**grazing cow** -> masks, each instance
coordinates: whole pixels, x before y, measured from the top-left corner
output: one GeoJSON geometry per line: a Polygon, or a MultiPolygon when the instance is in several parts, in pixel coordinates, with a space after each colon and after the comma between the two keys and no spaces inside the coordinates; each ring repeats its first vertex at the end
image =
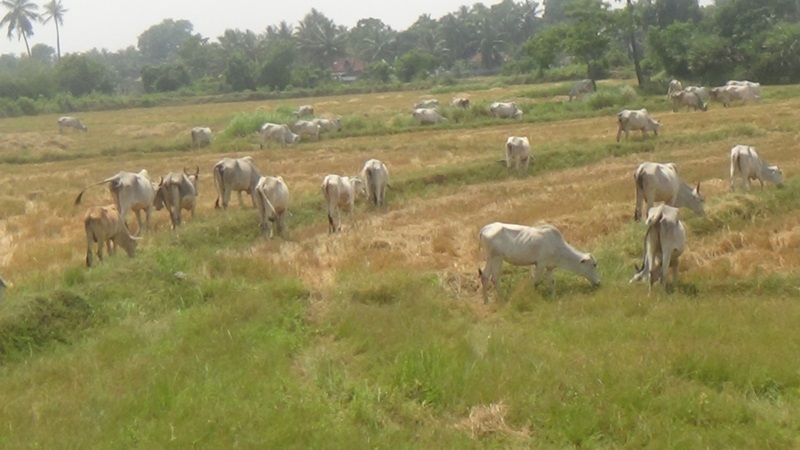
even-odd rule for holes
{"type": "Polygon", "coordinates": [[[142,169],[139,173],[127,172],[122,171],[117,174],[102,181],[89,186],[79,193],[75,201],[75,205],[80,204],[83,194],[89,187],[109,183],[109,188],[120,216],[124,222],[128,211],[134,211],[137,219],[138,228],[137,235],[141,234],[143,230],[149,228],[151,215],[158,186],[151,182],[147,170],[142,169]],[[144,227],[140,213],[144,209],[146,217],[144,227]]]}
{"type": "Polygon", "coordinates": [[[678,262],[680,255],[685,251],[686,234],[684,226],[679,217],[679,209],[665,204],[662,204],[650,210],[646,221],[647,229],[644,240],[644,253],[641,267],[636,267],[637,271],[629,282],[642,281],[649,277],[649,290],[652,290],[652,285],[658,280],[663,287],[666,287],[667,270],[671,268],[673,284],[678,278],[678,262]]]}
{"type": "Polygon", "coordinates": [[[294,123],[292,128],[294,132],[301,137],[310,136],[314,138],[314,140],[319,140],[319,135],[321,130],[321,126],[317,123],[313,121],[299,120],[294,123]]]}
{"type": "Polygon", "coordinates": [[[468,98],[464,97],[454,97],[451,101],[451,106],[459,107],[465,109],[469,108],[470,104],[470,100],[468,98]]]}
{"type": "Polygon", "coordinates": [[[527,266],[534,265],[533,275],[535,284],[542,282],[542,274],[546,275],[551,294],[554,294],[553,270],[559,268],[571,271],[586,278],[594,285],[598,285],[600,281],[596,261],[591,254],[579,251],[566,242],[561,232],[554,226],[546,224],[531,227],[520,225],[495,222],[484,226],[479,233],[479,246],[483,250],[486,261],[484,268],[478,271],[481,284],[484,303],[488,303],[488,290],[490,282],[495,287],[498,297],[501,297],[500,280],[502,265],[504,261],[516,266],[527,266]]]}
{"type": "Polygon", "coordinates": [[[361,179],[367,194],[368,198],[372,201],[375,206],[385,206],[386,202],[385,198],[386,190],[389,185],[389,173],[384,163],[376,159],[371,159],[366,161],[361,171],[361,179]]]}
{"type": "Polygon", "coordinates": [[[722,102],[724,107],[727,107],[735,101],[742,101],[742,104],[746,104],[748,101],[755,102],[760,102],[760,96],[755,91],[752,86],[744,85],[726,85],[728,86],[716,87],[710,90],[710,99],[722,102]]]}
{"type": "Polygon", "coordinates": [[[655,120],[650,117],[646,109],[634,110],[628,110],[626,109],[617,114],[618,120],[618,131],[616,139],[619,143],[621,134],[624,130],[627,141],[630,130],[641,130],[643,139],[648,131],[652,131],[656,137],[658,134],[658,130],[660,126],[660,122],[655,120]]]}
{"type": "Polygon", "coordinates": [[[278,235],[285,239],[286,223],[286,219],[289,214],[288,208],[289,200],[289,193],[288,188],[282,177],[264,176],[259,179],[255,189],[254,200],[259,213],[260,223],[260,227],[262,231],[262,235],[268,238],[272,238],[272,224],[276,222],[278,235]]]}
{"type": "Polygon", "coordinates": [[[679,80],[673,79],[669,82],[667,95],[668,97],[674,92],[680,91],[684,88],[682,88],[682,85],[679,80]]]}
{"type": "Polygon", "coordinates": [[[320,132],[335,132],[340,131],[342,127],[340,118],[327,119],[325,118],[316,118],[311,121],[320,126],[320,132]]]}
{"type": "Polygon", "coordinates": [[[288,144],[296,144],[300,142],[301,137],[290,130],[289,126],[284,124],[264,123],[259,130],[260,140],[260,148],[263,148],[267,138],[269,138],[279,143],[284,147],[288,144]]]}
{"type": "Polygon", "coordinates": [[[697,94],[700,99],[701,99],[703,103],[707,102],[709,98],[709,92],[707,88],[700,86],[701,87],[695,86],[687,86],[683,91],[697,94]]]}
{"type": "Polygon", "coordinates": [[[192,147],[198,147],[202,145],[210,145],[212,141],[212,130],[208,127],[193,127],[191,131],[192,147]]]}
{"type": "Polygon", "coordinates": [[[87,245],[87,249],[85,262],[87,267],[91,267],[93,260],[93,244],[97,245],[96,253],[99,259],[103,261],[103,247],[105,246],[109,254],[113,254],[117,246],[122,247],[130,257],[134,257],[138,239],[131,236],[115,204],[107,206],[95,206],[88,209],[84,217],[84,222],[87,245]]]}
{"type": "Polygon", "coordinates": [[[224,158],[217,163],[213,168],[214,183],[218,194],[215,203],[215,208],[220,208],[227,209],[232,191],[236,191],[238,196],[240,206],[244,206],[242,195],[243,191],[250,195],[255,208],[255,200],[253,195],[255,187],[261,177],[260,172],[255,165],[253,158],[249,155],[238,159],[224,158]]]}
{"type": "Polygon", "coordinates": [[[655,202],[662,201],[673,207],[687,207],[703,217],[704,213],[704,199],[700,192],[700,182],[693,190],[689,185],[682,181],[678,174],[677,167],[674,163],[663,164],[651,162],[642,162],[633,173],[635,184],[635,198],[636,204],[634,218],[637,222],[642,216],[642,206],[646,203],[645,217],[655,202]]]}
{"type": "Polygon", "coordinates": [[[504,118],[508,118],[521,119],[523,112],[522,110],[518,108],[515,102],[493,102],[490,106],[490,113],[493,117],[504,118]]]}
{"type": "Polygon", "coordinates": [[[412,110],[421,109],[428,109],[437,108],[439,105],[439,100],[434,98],[430,99],[426,99],[421,101],[417,103],[413,106],[412,110]]]}
{"type": "Polygon", "coordinates": [[[59,132],[63,132],[64,128],[72,128],[78,130],[84,131],[84,132],[88,131],[88,127],[82,124],[82,123],[78,118],[69,116],[63,116],[58,119],[59,132]]]}
{"type": "Polygon", "coordinates": [[[314,114],[314,109],[312,105],[302,105],[298,107],[298,109],[293,113],[296,117],[309,116],[313,116],[314,114]]]}
{"type": "Polygon", "coordinates": [[[511,136],[507,140],[505,148],[505,159],[507,170],[509,171],[513,168],[518,174],[527,173],[530,159],[530,144],[527,137],[511,136]]]}
{"type": "Polygon", "coordinates": [[[328,220],[329,220],[329,233],[333,233],[341,231],[341,224],[340,213],[350,214],[353,210],[356,195],[365,195],[366,193],[362,182],[359,177],[350,177],[330,174],[324,177],[321,188],[326,204],[328,220]]]}
{"type": "Polygon", "coordinates": [[[418,108],[412,112],[412,116],[420,125],[429,124],[434,124],[448,121],[437,110],[433,109],[418,108]]]}
{"type": "Polygon", "coordinates": [[[702,100],[698,94],[694,92],[690,92],[683,90],[671,92],[669,97],[673,104],[673,112],[677,112],[681,106],[686,106],[687,108],[693,108],[696,112],[699,108],[702,112],[707,110],[707,105],[702,100]]]}
{"type": "Polygon", "coordinates": [[[762,190],[766,181],[773,183],[780,187],[784,184],[783,174],[780,168],[776,165],[770,165],[759,156],[754,147],[742,145],[736,145],[731,149],[730,156],[730,191],[734,193],[735,179],[737,176],[741,178],[742,185],[750,190],[750,180],[754,179],[758,180],[762,190]]]}
{"type": "Polygon", "coordinates": [[[199,165],[194,174],[189,173],[184,167],[184,173],[175,173],[171,172],[160,179],[156,196],[154,202],[155,209],[158,211],[165,207],[169,213],[171,222],[172,230],[182,223],[181,211],[185,209],[190,212],[192,218],[194,218],[196,206],[196,199],[198,194],[199,170],[199,165]]]}
{"type": "Polygon", "coordinates": [[[596,92],[596,82],[592,79],[584,79],[576,82],[570,90],[568,96],[569,94],[569,102],[576,98],[580,97],[584,94],[596,92]]]}
{"type": "Polygon", "coordinates": [[[726,84],[726,86],[749,86],[751,90],[756,96],[761,97],[761,85],[757,82],[753,82],[745,80],[741,81],[733,80],[729,80],[726,84]]]}

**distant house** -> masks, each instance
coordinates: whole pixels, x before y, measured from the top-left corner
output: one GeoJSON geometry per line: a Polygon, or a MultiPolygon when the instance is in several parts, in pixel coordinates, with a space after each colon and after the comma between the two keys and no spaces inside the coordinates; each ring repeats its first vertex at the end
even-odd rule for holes
{"type": "Polygon", "coordinates": [[[334,61],[331,66],[332,77],[339,80],[348,82],[351,81],[355,81],[359,76],[367,67],[367,63],[362,60],[354,58],[342,58],[334,61]]]}

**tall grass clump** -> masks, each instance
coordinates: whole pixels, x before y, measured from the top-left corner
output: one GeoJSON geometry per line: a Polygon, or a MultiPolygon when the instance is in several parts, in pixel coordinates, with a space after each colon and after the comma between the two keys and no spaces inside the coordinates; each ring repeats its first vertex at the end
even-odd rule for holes
{"type": "Polygon", "coordinates": [[[629,86],[625,85],[624,86],[614,87],[610,89],[600,89],[596,92],[590,95],[586,101],[591,109],[596,110],[612,107],[624,107],[632,104],[638,100],[638,95],[634,89],[629,86]]]}
{"type": "Polygon", "coordinates": [[[235,137],[244,137],[258,131],[263,124],[267,122],[281,124],[292,124],[296,119],[293,114],[292,108],[287,106],[280,106],[274,112],[258,111],[254,113],[237,113],[230,121],[224,132],[225,136],[230,138],[235,137]]]}

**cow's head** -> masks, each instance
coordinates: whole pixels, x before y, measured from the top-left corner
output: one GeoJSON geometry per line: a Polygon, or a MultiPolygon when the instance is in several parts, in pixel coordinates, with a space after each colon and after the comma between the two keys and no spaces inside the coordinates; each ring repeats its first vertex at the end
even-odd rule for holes
{"type": "Polygon", "coordinates": [[[365,184],[360,177],[354,177],[349,177],[349,181],[355,195],[360,196],[367,197],[366,185],[365,184]]]}
{"type": "Polygon", "coordinates": [[[782,188],[784,185],[784,177],[781,169],[776,165],[766,166],[764,176],[766,180],[776,184],[777,187],[782,188]]]}
{"type": "Polygon", "coordinates": [[[581,259],[579,263],[578,272],[592,283],[593,286],[599,286],[600,282],[600,278],[597,269],[597,263],[595,259],[592,254],[586,253],[581,259]]]}

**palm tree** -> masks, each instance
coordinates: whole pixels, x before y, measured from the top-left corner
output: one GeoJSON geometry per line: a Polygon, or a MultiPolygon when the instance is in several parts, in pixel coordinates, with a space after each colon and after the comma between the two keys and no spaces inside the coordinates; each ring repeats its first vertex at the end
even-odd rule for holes
{"type": "Polygon", "coordinates": [[[29,58],[31,53],[27,37],[33,34],[33,21],[37,20],[39,16],[37,12],[39,6],[28,0],[3,0],[1,4],[10,11],[0,21],[0,28],[7,24],[9,29],[7,35],[10,40],[15,30],[18,38],[23,37],[29,58]]]}
{"type": "Polygon", "coordinates": [[[63,25],[63,19],[64,15],[68,10],[62,5],[61,0],[52,0],[44,5],[45,12],[41,17],[43,24],[47,24],[51,19],[55,23],[57,38],[57,56],[59,62],[61,55],[60,42],[60,36],[59,25],[63,25]]]}
{"type": "Polygon", "coordinates": [[[321,68],[328,68],[334,59],[345,53],[346,35],[347,29],[343,26],[338,26],[330,19],[313,7],[299,24],[295,31],[296,40],[299,50],[306,56],[307,60],[321,68]]]}

